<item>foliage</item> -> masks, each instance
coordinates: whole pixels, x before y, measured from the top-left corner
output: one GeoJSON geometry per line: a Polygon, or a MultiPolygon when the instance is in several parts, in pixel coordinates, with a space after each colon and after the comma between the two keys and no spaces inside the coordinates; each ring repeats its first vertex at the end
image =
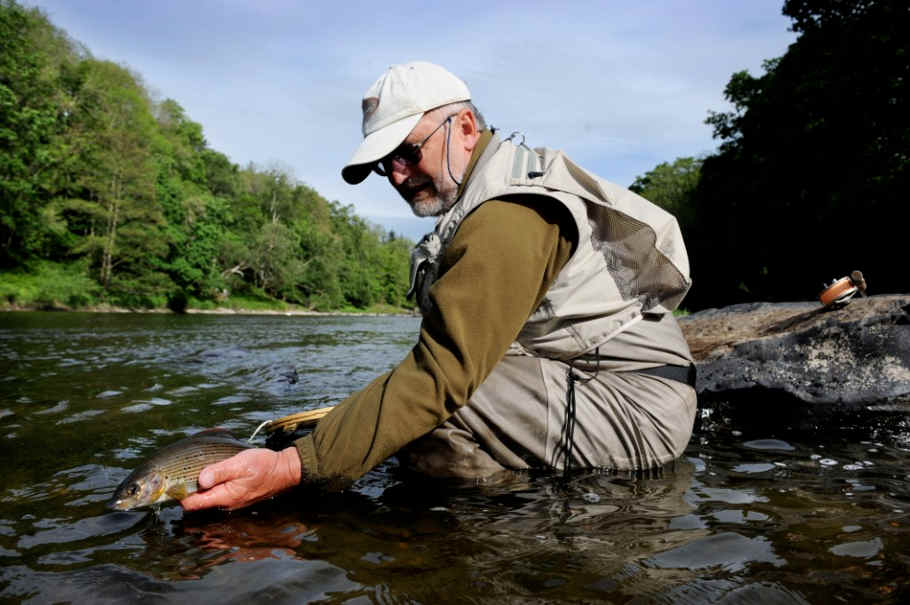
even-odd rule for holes
{"type": "Polygon", "coordinates": [[[166,252],[167,241],[160,229],[164,222],[160,206],[154,203],[155,170],[150,145],[155,125],[150,113],[150,102],[132,74],[114,63],[88,60],[82,63],[83,79],[78,92],[76,110],[69,132],[78,154],[77,175],[70,181],[70,189],[77,197],[64,201],[62,205],[74,220],[76,239],[72,252],[87,255],[94,260],[99,272],[99,282],[106,288],[113,286],[114,268],[125,263],[135,275],[148,272],[149,255],[158,256],[166,252]]]}
{"type": "Polygon", "coordinates": [[[643,176],[637,177],[629,189],[639,194],[677,216],[682,225],[688,225],[691,221],[691,209],[693,205],[693,197],[701,177],[701,171],[702,159],[690,157],[679,157],[671,165],[665,162],[658,165],[643,176]]]}
{"type": "Polygon", "coordinates": [[[89,276],[87,262],[76,262],[65,265],[44,261],[37,261],[19,271],[0,272],[0,304],[24,306],[55,307],[63,306],[78,307],[93,304],[99,302],[102,289],[98,283],[89,276]]]}
{"type": "Polygon", "coordinates": [[[364,308],[374,304],[405,305],[409,241],[390,236],[355,215],[351,207],[328,201],[296,178],[288,167],[276,162],[264,169],[253,165],[241,168],[206,143],[201,125],[191,120],[176,100],[153,102],[140,77],[121,65],[96,59],[52,25],[40,10],[21,7],[15,0],[0,0],[0,269],[4,269],[2,296],[17,304],[80,304],[99,303],[174,308],[248,305],[252,308],[285,308],[289,303],[317,309],[364,308]]]}
{"type": "Polygon", "coordinates": [[[66,145],[58,139],[62,115],[68,107],[69,99],[65,89],[58,84],[63,70],[78,57],[78,50],[35,9],[26,9],[11,0],[0,0],[0,268],[13,268],[32,256],[31,251],[43,253],[54,251],[60,232],[53,212],[47,212],[47,205],[56,184],[55,170],[67,153],[66,145]]]}
{"type": "Polygon", "coordinates": [[[742,71],[733,75],[724,91],[734,110],[709,114],[708,121],[721,143],[718,153],[704,159],[697,187],[680,216],[691,257],[694,286],[686,302],[696,308],[752,300],[803,300],[815,297],[824,282],[860,268],[877,292],[902,291],[907,285],[903,271],[886,271],[905,227],[900,220],[910,176],[910,94],[910,4],[902,0],[786,0],[783,9],[800,35],[783,56],[764,62],[764,74],[756,77],[742,71]]]}

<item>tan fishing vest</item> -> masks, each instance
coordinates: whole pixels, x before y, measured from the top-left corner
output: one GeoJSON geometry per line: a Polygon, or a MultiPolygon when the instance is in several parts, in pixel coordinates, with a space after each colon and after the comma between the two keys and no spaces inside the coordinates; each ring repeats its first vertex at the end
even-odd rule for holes
{"type": "Polygon", "coordinates": [[[602,179],[577,166],[561,152],[542,148],[531,149],[494,136],[478,161],[457,203],[438,219],[435,230],[424,237],[411,253],[411,288],[424,315],[432,309],[429,290],[436,277],[440,256],[464,218],[485,201],[521,194],[541,195],[562,203],[571,213],[578,229],[578,246],[524,326],[516,340],[523,352],[542,357],[567,360],[592,351],[649,314],[665,314],[676,308],[690,287],[688,257],[677,221],[671,214],[625,188],[602,179]]]}

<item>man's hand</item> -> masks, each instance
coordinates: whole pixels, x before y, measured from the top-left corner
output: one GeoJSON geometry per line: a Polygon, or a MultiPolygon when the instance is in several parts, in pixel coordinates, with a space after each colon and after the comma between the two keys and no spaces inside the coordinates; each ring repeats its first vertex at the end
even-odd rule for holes
{"type": "Polygon", "coordinates": [[[188,511],[214,507],[229,509],[236,509],[248,506],[258,501],[271,497],[298,484],[301,478],[301,468],[298,454],[295,447],[289,447],[279,452],[260,448],[245,450],[228,459],[210,465],[203,469],[198,480],[200,491],[190,495],[181,501],[181,505],[188,511]]]}

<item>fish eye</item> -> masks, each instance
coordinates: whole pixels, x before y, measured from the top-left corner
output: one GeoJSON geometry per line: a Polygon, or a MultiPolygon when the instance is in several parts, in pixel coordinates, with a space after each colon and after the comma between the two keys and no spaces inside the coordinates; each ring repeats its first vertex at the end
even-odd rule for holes
{"type": "Polygon", "coordinates": [[[133,484],[129,487],[128,491],[128,495],[133,496],[139,493],[139,485],[137,484],[133,484]]]}

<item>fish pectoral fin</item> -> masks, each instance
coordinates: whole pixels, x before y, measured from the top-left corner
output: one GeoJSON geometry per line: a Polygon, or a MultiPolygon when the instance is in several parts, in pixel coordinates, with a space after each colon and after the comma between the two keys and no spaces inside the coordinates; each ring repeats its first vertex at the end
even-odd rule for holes
{"type": "Polygon", "coordinates": [[[186,484],[182,483],[178,483],[168,488],[165,493],[171,498],[178,500],[181,500],[187,497],[191,493],[188,489],[186,484]]]}

